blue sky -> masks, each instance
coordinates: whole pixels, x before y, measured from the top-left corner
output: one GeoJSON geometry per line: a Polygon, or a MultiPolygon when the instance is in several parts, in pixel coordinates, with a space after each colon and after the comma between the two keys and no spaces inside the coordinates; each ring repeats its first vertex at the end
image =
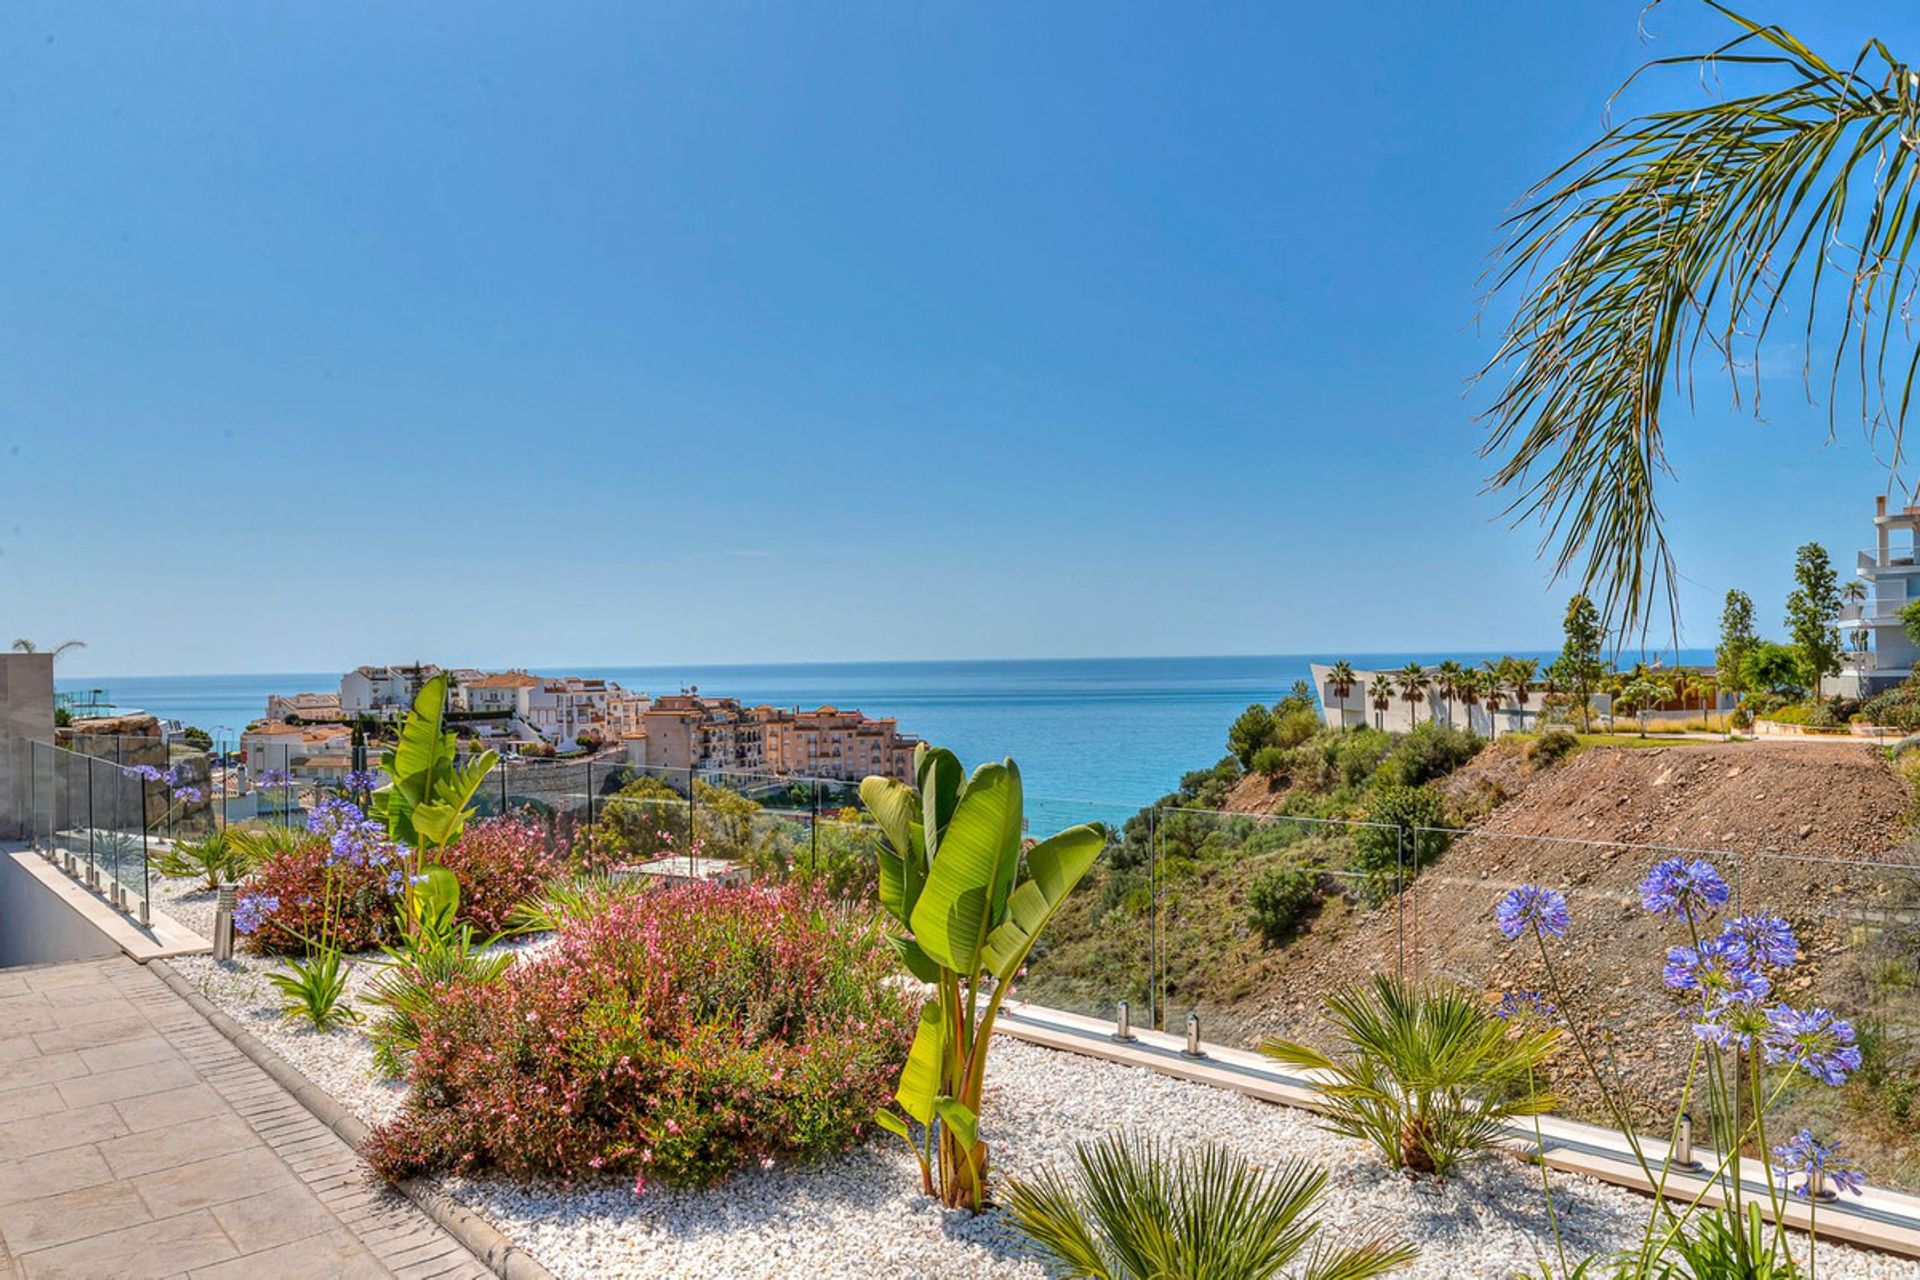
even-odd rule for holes
{"type": "MultiPolygon", "coordinates": [[[[1475,5],[752,4],[9,6],[0,16],[0,260],[0,632],[89,642],[68,674],[322,669],[391,658],[558,664],[1533,647],[1554,641],[1564,595],[1484,495],[1468,378],[1492,346],[1474,324],[1477,280],[1504,208],[1599,129],[1608,93],[1646,55],[1702,49],[1723,25],[1673,0],[1640,21],[1640,2],[1488,2],[1475,5]]],[[[1678,479],[1665,489],[1686,582],[1685,640],[1710,644],[1721,593],[1739,584],[1776,620],[1798,542],[1823,539],[1847,565],[1884,474],[1850,423],[1832,441],[1786,367],[1758,424],[1706,383],[1697,416],[1670,424],[1678,479]]],[[[1920,45],[1912,13],[1881,3],[1755,8],[1839,54],[1877,33],[1902,50],[1920,45]]],[[[1700,93],[1681,72],[1652,101],[1700,93]]]]}

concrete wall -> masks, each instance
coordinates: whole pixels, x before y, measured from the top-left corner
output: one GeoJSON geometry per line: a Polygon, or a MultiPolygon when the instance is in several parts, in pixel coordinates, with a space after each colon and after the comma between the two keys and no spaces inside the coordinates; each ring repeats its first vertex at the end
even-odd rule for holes
{"type": "Polygon", "coordinates": [[[120,947],[25,869],[9,853],[0,853],[0,968],[29,964],[59,963],[121,954],[120,947]]]}
{"type": "Polygon", "coordinates": [[[0,839],[20,839],[26,835],[29,816],[28,783],[30,764],[27,743],[34,741],[53,742],[53,658],[51,654],[0,653],[0,839]]]}

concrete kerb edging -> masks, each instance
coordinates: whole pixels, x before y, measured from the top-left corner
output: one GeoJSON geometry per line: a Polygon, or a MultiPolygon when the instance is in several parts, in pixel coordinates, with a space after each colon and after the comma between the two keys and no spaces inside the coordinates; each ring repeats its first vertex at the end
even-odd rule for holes
{"type": "MultiPolygon", "coordinates": [[[[212,1004],[164,960],[142,962],[261,1069],[355,1151],[360,1150],[369,1133],[368,1127],[329,1094],[282,1059],[269,1047],[212,1004]]],[[[435,1186],[421,1179],[406,1179],[392,1185],[504,1280],[556,1280],[537,1259],[504,1236],[497,1228],[435,1186]]]]}

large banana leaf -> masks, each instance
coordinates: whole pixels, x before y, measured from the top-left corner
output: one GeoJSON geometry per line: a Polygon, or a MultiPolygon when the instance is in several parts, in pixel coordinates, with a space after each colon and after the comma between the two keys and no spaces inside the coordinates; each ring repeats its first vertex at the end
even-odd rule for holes
{"type": "Polygon", "coordinates": [[[987,936],[999,922],[994,913],[996,905],[1004,903],[1018,868],[1022,800],[1018,768],[1010,762],[980,765],[961,793],[928,869],[927,880],[910,915],[910,928],[926,955],[962,976],[976,971],[987,936]]]}
{"type": "Polygon", "coordinates": [[[921,1009],[919,1025],[900,1078],[895,1097],[904,1112],[922,1125],[931,1124],[936,1100],[941,1094],[941,1068],[947,1052],[947,1030],[941,1005],[931,1001],[921,1009]]]}
{"type": "Polygon", "coordinates": [[[860,799],[888,840],[897,856],[905,857],[910,849],[910,826],[921,820],[920,798],[913,788],[894,778],[878,775],[869,775],[859,785],[860,799]]]}
{"type": "Polygon", "coordinates": [[[1010,980],[1024,963],[1042,928],[1095,862],[1105,845],[1105,833],[1098,825],[1084,824],[1066,829],[1035,846],[1027,855],[1028,876],[1011,895],[1004,918],[986,939],[983,960],[985,968],[1002,982],[1010,980]]]}
{"type": "Polygon", "coordinates": [[[923,747],[916,753],[915,768],[921,809],[920,820],[923,826],[922,845],[929,865],[937,856],[940,843],[967,785],[964,767],[954,753],[944,748],[923,747]]]}

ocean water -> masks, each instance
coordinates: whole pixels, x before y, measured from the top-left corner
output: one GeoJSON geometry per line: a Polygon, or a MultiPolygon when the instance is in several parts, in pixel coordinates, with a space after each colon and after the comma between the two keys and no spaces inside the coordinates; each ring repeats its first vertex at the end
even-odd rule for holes
{"type": "MultiPolygon", "coordinates": [[[[967,765],[1011,755],[1020,765],[1036,828],[1081,820],[1119,821],[1175,787],[1182,773],[1212,764],[1224,754],[1227,726],[1248,704],[1276,702],[1295,680],[1308,678],[1308,662],[1332,660],[1315,654],[1249,657],[1061,659],[581,668],[531,665],[531,669],[610,678],[631,689],[657,695],[695,686],[705,694],[788,707],[830,705],[897,717],[902,730],[953,749],[967,765]]],[[[285,673],[209,676],[141,676],[57,679],[61,690],[104,689],[114,703],[200,726],[224,741],[235,738],[248,721],[263,715],[267,694],[337,689],[338,673],[285,673]]],[[[1412,652],[1342,655],[1361,670],[1446,659],[1477,663],[1498,654],[1412,652]]],[[[1688,650],[1677,655],[1680,662],[1706,662],[1710,654],[1688,650]]],[[[1528,651],[1514,656],[1550,659],[1551,654],[1528,651]]]]}

